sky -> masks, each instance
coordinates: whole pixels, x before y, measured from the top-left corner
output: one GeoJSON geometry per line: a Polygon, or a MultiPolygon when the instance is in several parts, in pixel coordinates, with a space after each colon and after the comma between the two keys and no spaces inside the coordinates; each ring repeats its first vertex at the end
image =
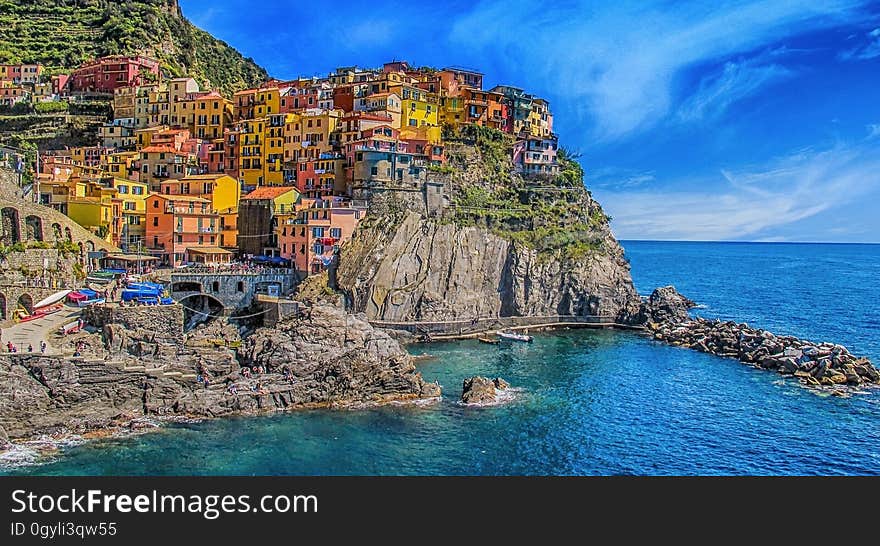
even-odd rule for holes
{"type": "Polygon", "coordinates": [[[256,10],[252,0],[179,0],[184,13],[191,21],[233,46],[281,79],[327,74],[340,65],[377,66],[394,59],[421,66],[477,68],[484,73],[484,88],[504,83],[519,86],[550,101],[561,146],[580,154],[587,187],[610,214],[614,232],[620,239],[845,242],[880,242],[880,3],[855,0],[755,0],[691,2],[660,0],[616,1],[452,0],[416,3],[393,0],[347,2],[264,0],[256,10]]]}

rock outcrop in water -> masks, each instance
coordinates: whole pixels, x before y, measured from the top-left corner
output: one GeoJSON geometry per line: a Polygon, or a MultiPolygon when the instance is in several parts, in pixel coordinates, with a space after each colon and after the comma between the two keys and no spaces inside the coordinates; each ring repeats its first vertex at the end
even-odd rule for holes
{"type": "Polygon", "coordinates": [[[463,381],[461,402],[467,405],[493,405],[498,403],[501,392],[510,389],[509,383],[500,377],[493,380],[482,376],[474,376],[463,381]]]}
{"type": "Polygon", "coordinates": [[[802,340],[792,336],[779,336],[765,330],[752,328],[745,324],[733,322],[690,317],[686,311],[695,304],[670,287],[665,287],[655,291],[644,305],[648,330],[655,339],[668,343],[724,357],[736,358],[742,362],[757,367],[796,377],[802,384],[810,386],[855,386],[880,383],[880,373],[868,359],[854,356],[843,346],[826,342],[818,343],[802,340]]]}
{"type": "Polygon", "coordinates": [[[84,357],[78,358],[22,354],[0,356],[0,427],[10,438],[23,438],[39,433],[76,432],[125,426],[143,417],[200,418],[300,408],[376,404],[439,397],[439,385],[425,382],[416,370],[411,357],[383,331],[372,328],[362,317],[349,315],[338,308],[324,304],[314,306],[306,314],[281,321],[277,329],[261,328],[241,341],[238,328],[220,320],[173,341],[163,336],[167,329],[148,330],[135,327],[152,314],[155,324],[175,307],[116,308],[112,313],[93,312],[92,318],[103,317],[99,332],[77,336],[69,342],[81,346],[84,357]]]}

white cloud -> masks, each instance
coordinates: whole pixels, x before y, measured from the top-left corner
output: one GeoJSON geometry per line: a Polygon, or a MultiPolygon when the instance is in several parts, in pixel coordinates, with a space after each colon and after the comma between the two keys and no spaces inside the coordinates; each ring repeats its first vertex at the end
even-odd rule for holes
{"type": "Polygon", "coordinates": [[[697,90],[678,108],[678,118],[683,121],[693,121],[720,117],[732,104],[753,94],[765,86],[793,76],[795,72],[779,64],[764,64],[761,58],[725,63],[721,70],[702,79],[697,90]]]}
{"type": "Polygon", "coordinates": [[[868,41],[864,44],[857,47],[840,53],[839,58],[846,60],[868,60],[880,57],[880,28],[876,28],[866,34],[868,41]]]}
{"type": "Polygon", "coordinates": [[[853,10],[860,3],[856,0],[818,0],[807,3],[782,0],[760,1],[754,0],[721,2],[711,4],[632,1],[596,2],[581,0],[555,4],[551,11],[544,3],[528,1],[488,0],[480,3],[453,27],[452,40],[462,46],[482,48],[488,52],[503,52],[511,73],[530,73],[545,80],[557,96],[593,121],[596,138],[615,139],[654,125],[673,109],[674,86],[678,77],[697,64],[721,61],[756,50],[802,32],[835,26],[856,16],[853,10]]]}
{"type": "Polygon", "coordinates": [[[867,139],[871,139],[880,137],[880,124],[870,124],[866,126],[868,133],[867,139]]]}
{"type": "MultiPolygon", "coordinates": [[[[846,206],[880,190],[880,150],[863,142],[852,145],[842,145],[823,151],[803,150],[761,166],[739,172],[723,171],[719,177],[697,182],[696,187],[720,188],[716,191],[624,191],[602,192],[597,196],[612,217],[614,232],[623,239],[711,240],[762,239],[780,237],[773,230],[846,206]]],[[[666,187],[682,187],[679,181],[664,181],[666,187]]]]}

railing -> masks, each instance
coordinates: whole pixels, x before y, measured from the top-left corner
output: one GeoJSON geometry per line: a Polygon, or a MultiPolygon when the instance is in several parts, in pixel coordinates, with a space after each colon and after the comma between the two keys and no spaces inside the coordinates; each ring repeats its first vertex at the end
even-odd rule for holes
{"type": "Polygon", "coordinates": [[[469,335],[494,330],[513,328],[560,326],[568,325],[589,327],[620,326],[627,326],[616,322],[616,317],[599,315],[557,315],[555,316],[530,316],[496,317],[442,321],[416,321],[408,322],[369,320],[370,324],[376,327],[403,330],[418,334],[441,335],[469,335]]]}

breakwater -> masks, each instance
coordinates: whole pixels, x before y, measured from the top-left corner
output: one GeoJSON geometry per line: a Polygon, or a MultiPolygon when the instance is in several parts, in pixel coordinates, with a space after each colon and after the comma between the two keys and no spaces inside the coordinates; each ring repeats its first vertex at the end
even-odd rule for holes
{"type": "Polygon", "coordinates": [[[655,291],[646,302],[647,330],[654,339],[723,357],[735,358],[746,364],[798,378],[802,384],[810,386],[856,386],[880,383],[880,373],[868,358],[855,356],[844,346],[828,342],[816,342],[800,339],[794,336],[777,335],[767,330],[754,328],[744,323],[689,317],[687,310],[695,306],[694,302],[678,294],[673,287],[663,287],[655,291]]]}

